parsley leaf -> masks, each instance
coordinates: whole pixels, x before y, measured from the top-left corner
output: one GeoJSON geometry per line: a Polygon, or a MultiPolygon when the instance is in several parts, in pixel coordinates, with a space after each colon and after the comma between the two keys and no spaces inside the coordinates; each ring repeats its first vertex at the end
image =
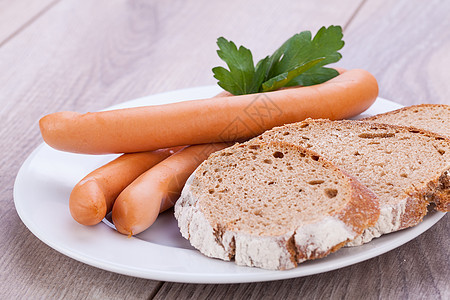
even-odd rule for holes
{"type": "Polygon", "coordinates": [[[268,56],[258,62],[255,69],[255,75],[253,81],[252,87],[249,93],[256,93],[261,91],[262,89],[262,83],[266,80],[267,76],[267,72],[269,71],[270,67],[270,57],[268,56]]]}
{"type": "Polygon", "coordinates": [[[304,31],[295,35],[289,39],[271,55],[259,61],[255,68],[251,51],[241,45],[238,49],[234,43],[222,37],[218,39],[217,43],[219,47],[218,54],[221,59],[226,62],[229,70],[222,67],[213,68],[214,77],[219,80],[218,84],[226,90],[235,95],[272,91],[283,87],[300,85],[305,86],[322,83],[338,75],[336,70],[324,67],[325,65],[339,61],[342,56],[338,51],[344,46],[342,30],[340,26],[321,27],[313,39],[310,31],[304,31]]]}
{"type": "Polygon", "coordinates": [[[309,70],[305,72],[291,81],[289,83],[287,86],[309,86],[319,84],[329,80],[339,75],[340,74],[336,70],[331,68],[320,67],[314,70],[309,70]]]}
{"type": "Polygon", "coordinates": [[[290,86],[300,85],[305,86],[317,84],[324,82],[338,75],[340,73],[333,69],[322,67],[325,65],[337,62],[342,58],[342,55],[338,52],[344,45],[342,30],[340,26],[331,26],[327,28],[322,27],[317,33],[312,41],[308,44],[309,50],[309,59],[316,57],[326,57],[323,61],[307,71],[291,82],[290,86]]]}
{"type": "Polygon", "coordinates": [[[217,51],[220,58],[225,61],[229,69],[229,71],[222,67],[217,67],[213,68],[214,77],[219,80],[218,84],[224,89],[235,95],[252,93],[253,78],[255,74],[255,69],[252,56],[251,51],[241,45],[238,50],[236,46],[232,41],[229,41],[222,37],[220,37],[217,42],[220,50],[217,51]]]}
{"type": "Polygon", "coordinates": [[[287,72],[278,75],[266,81],[262,85],[263,92],[273,91],[283,87],[287,86],[296,78],[301,74],[310,69],[325,59],[324,57],[307,62],[287,72]]]}

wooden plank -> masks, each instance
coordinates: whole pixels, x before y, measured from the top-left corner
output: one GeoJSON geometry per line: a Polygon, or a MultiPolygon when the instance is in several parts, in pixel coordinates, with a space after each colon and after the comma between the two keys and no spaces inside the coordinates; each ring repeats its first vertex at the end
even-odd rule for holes
{"type": "Polygon", "coordinates": [[[424,1],[389,1],[368,1],[354,19],[348,28],[345,35],[346,45],[343,50],[343,59],[340,63],[345,67],[367,69],[375,75],[380,84],[380,96],[404,104],[435,103],[450,104],[450,86],[447,81],[450,64],[450,35],[447,30],[450,26],[450,19],[448,15],[450,8],[450,2],[437,0],[422,2],[424,1]]]}
{"type": "Polygon", "coordinates": [[[83,111],[103,108],[104,106],[163,91],[216,83],[210,68],[222,63],[216,54],[215,40],[221,35],[254,49],[255,58],[262,58],[295,32],[305,29],[317,30],[321,25],[344,24],[359,2],[348,1],[339,5],[330,3],[321,8],[321,18],[315,17],[316,5],[307,0],[293,4],[285,0],[273,7],[260,6],[255,1],[244,4],[235,1],[224,3],[210,3],[206,0],[187,3],[168,1],[156,5],[141,1],[130,2],[122,1],[70,1],[59,4],[30,30],[23,33],[20,39],[6,45],[0,53],[0,66],[9,71],[0,75],[2,82],[16,88],[6,90],[2,96],[32,101],[38,87],[40,99],[45,99],[47,107],[44,112],[66,109],[83,111]]]}
{"type": "Polygon", "coordinates": [[[2,45],[16,34],[22,30],[37,18],[44,13],[59,0],[15,0],[13,1],[0,1],[0,46],[2,45]]]}
{"type": "MultiPolygon", "coordinates": [[[[2,84],[0,95],[0,115],[2,122],[0,133],[2,139],[0,165],[1,180],[0,189],[0,239],[0,267],[1,271],[0,298],[5,299],[123,299],[145,299],[159,287],[159,282],[128,277],[97,269],[75,261],[49,248],[32,235],[21,222],[14,210],[13,191],[14,177],[26,156],[41,142],[37,124],[39,116],[59,108],[76,109],[78,101],[83,102],[85,93],[92,97],[90,104],[96,103],[102,94],[115,84],[116,80],[136,68],[134,73],[121,86],[123,95],[127,95],[125,84],[130,85],[138,81],[145,85],[150,84],[151,78],[144,75],[152,70],[144,66],[140,70],[138,62],[150,52],[148,36],[156,26],[155,7],[132,4],[127,1],[65,1],[56,6],[0,49],[0,59],[2,84]],[[90,82],[98,83],[91,87],[90,82]]],[[[106,106],[121,98],[111,93],[105,96],[109,101],[97,102],[97,108],[106,106]]]]}

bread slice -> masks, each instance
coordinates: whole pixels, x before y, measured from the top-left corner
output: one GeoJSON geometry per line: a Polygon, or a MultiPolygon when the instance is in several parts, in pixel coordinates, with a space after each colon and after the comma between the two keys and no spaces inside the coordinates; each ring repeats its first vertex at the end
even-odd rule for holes
{"type": "Polygon", "coordinates": [[[434,202],[439,210],[448,212],[450,200],[450,140],[436,134],[417,129],[362,121],[336,121],[308,119],[302,122],[275,128],[251,140],[258,143],[272,141],[284,141],[308,148],[324,156],[349,174],[354,176],[376,194],[380,201],[380,218],[375,226],[366,230],[360,237],[350,244],[357,245],[370,241],[372,238],[418,224],[426,213],[429,202],[434,202]]]}
{"type": "Polygon", "coordinates": [[[450,105],[438,104],[422,104],[402,108],[397,110],[364,119],[364,120],[373,122],[404,126],[410,126],[430,131],[450,137],[450,105]]]}
{"type": "Polygon", "coordinates": [[[338,249],[361,233],[365,228],[374,225],[379,215],[378,201],[371,192],[355,180],[346,175],[336,167],[309,150],[291,144],[279,142],[269,143],[238,144],[213,154],[199,166],[186,183],[181,196],[175,206],[175,215],[182,234],[194,247],[207,256],[227,260],[234,258],[238,265],[253,266],[268,269],[287,269],[296,267],[298,262],[323,257],[338,249]]]}

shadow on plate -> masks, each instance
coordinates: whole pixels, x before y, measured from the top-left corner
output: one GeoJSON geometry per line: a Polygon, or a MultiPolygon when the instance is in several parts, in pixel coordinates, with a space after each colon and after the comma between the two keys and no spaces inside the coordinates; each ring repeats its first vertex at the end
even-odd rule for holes
{"type": "MultiPolygon", "coordinates": [[[[175,218],[173,208],[160,214],[154,224],[149,228],[143,232],[134,236],[137,238],[148,242],[166,246],[187,249],[194,249],[187,240],[183,238],[180,232],[175,218]]],[[[111,212],[103,219],[103,223],[110,227],[116,230],[111,218],[111,212]]]]}

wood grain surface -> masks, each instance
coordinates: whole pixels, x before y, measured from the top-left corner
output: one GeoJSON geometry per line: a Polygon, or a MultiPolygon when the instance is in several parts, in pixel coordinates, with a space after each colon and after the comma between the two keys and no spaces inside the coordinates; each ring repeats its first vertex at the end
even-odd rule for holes
{"type": "Polygon", "coordinates": [[[338,65],[349,68],[364,68],[374,73],[380,84],[380,96],[406,105],[418,103],[450,103],[450,85],[446,82],[450,66],[449,1],[350,1],[205,1],[86,0],[34,1],[20,0],[0,3],[0,133],[1,139],[0,174],[0,299],[259,299],[264,298],[299,299],[450,299],[450,265],[448,261],[450,221],[448,216],[418,238],[388,253],[364,262],[334,271],[302,278],[269,282],[225,285],[200,285],[152,281],[115,274],[82,264],[55,251],[33,236],[20,220],[14,208],[13,197],[14,179],[23,161],[41,141],[37,121],[44,114],[62,110],[93,111],[117,103],[160,92],[215,83],[210,69],[218,64],[215,41],[217,37],[224,36],[253,50],[256,59],[266,55],[291,35],[302,30],[317,30],[321,25],[341,24],[344,28],[346,45],[342,51],[344,58],[338,65]]]}
{"type": "Polygon", "coordinates": [[[11,39],[22,30],[30,25],[49,9],[60,0],[41,0],[37,1],[33,0],[15,0],[13,1],[0,1],[0,46],[2,45],[11,39]]]}
{"type": "Polygon", "coordinates": [[[343,58],[340,63],[343,67],[354,68],[365,68],[374,74],[379,82],[380,90],[380,96],[405,105],[424,103],[437,103],[450,104],[450,86],[447,79],[449,73],[448,68],[450,64],[450,35],[447,30],[450,26],[450,20],[449,16],[450,6],[449,1],[431,0],[426,3],[403,0],[401,1],[366,1],[345,32],[345,40],[348,46],[343,48],[343,58]]]}

